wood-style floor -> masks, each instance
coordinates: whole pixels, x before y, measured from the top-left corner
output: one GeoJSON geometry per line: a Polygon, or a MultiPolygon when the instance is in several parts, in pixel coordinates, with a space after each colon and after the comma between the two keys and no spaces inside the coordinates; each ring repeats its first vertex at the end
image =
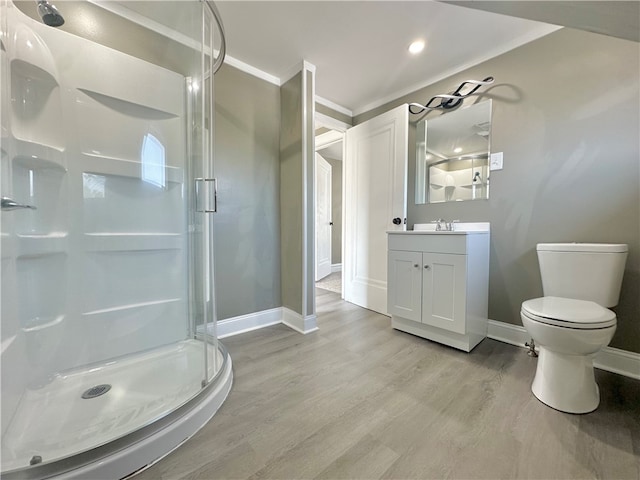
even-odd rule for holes
{"type": "Polygon", "coordinates": [[[338,294],[317,289],[318,332],[303,336],[281,324],[223,340],[234,361],[234,384],[228,399],[211,421],[189,441],[159,463],[137,476],[136,480],[173,479],[276,478],[372,479],[385,478],[408,479],[640,479],[640,381],[596,370],[602,398],[598,411],[584,416],[561,413],[541,404],[529,391],[537,360],[528,357],[523,349],[487,339],[469,354],[391,329],[389,318],[341,301],[338,294]]]}

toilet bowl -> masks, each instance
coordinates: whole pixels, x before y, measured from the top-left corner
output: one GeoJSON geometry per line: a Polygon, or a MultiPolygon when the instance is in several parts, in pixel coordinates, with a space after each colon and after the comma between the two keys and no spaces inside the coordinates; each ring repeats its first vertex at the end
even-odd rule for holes
{"type": "Polygon", "coordinates": [[[524,301],[520,312],[523,325],[539,348],[538,364],[531,389],[536,398],[552,408],[569,413],[589,413],[597,408],[600,397],[593,370],[593,356],[610,342],[615,332],[617,321],[615,313],[607,308],[615,306],[618,302],[628,247],[623,244],[573,244],[538,244],[537,249],[543,286],[544,297],[524,301]]]}
{"type": "Polygon", "coordinates": [[[535,377],[532,386],[532,393],[542,402],[555,409],[570,413],[587,413],[596,409],[599,403],[599,392],[594,375],[592,357],[610,342],[615,332],[617,319],[615,313],[593,302],[559,297],[543,297],[526,301],[522,304],[521,317],[524,326],[539,347],[539,354],[535,377]]]}

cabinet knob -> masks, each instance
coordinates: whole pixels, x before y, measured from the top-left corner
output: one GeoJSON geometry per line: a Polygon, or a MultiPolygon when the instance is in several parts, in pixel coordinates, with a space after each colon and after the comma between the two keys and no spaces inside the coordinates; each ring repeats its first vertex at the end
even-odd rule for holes
{"type": "Polygon", "coordinates": [[[414,264],[415,269],[416,268],[419,268],[420,267],[419,264],[414,264]]]}
{"type": "Polygon", "coordinates": [[[424,267],[427,271],[428,269],[429,271],[430,267],[429,265],[425,265],[424,267]]]}

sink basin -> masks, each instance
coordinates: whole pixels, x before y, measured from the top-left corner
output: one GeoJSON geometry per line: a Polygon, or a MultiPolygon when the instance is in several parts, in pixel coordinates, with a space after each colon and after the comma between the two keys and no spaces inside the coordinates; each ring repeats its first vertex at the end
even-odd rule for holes
{"type": "Polygon", "coordinates": [[[458,232],[490,232],[490,224],[487,222],[472,222],[470,223],[453,223],[453,231],[437,231],[436,229],[437,225],[434,223],[418,224],[414,224],[414,231],[419,232],[447,233],[458,232]]]}
{"type": "Polygon", "coordinates": [[[414,224],[414,231],[436,231],[437,224],[433,223],[428,223],[426,224],[414,224]]]}

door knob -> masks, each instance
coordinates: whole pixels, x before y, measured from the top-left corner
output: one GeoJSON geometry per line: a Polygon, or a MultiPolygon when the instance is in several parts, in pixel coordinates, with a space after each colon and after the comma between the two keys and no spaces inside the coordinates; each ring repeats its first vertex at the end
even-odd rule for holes
{"type": "Polygon", "coordinates": [[[394,225],[399,225],[403,222],[402,221],[400,217],[395,217],[392,221],[394,225]]]}

